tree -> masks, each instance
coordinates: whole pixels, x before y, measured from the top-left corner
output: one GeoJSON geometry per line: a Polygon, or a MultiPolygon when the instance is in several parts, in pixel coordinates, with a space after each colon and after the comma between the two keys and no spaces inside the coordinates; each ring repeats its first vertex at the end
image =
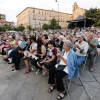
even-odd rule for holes
{"type": "Polygon", "coordinates": [[[18,26],[17,29],[17,31],[22,31],[26,28],[25,27],[21,25],[22,26],[18,26]]]}
{"type": "Polygon", "coordinates": [[[32,26],[30,25],[28,25],[27,28],[29,31],[32,31],[32,26]]]}
{"type": "Polygon", "coordinates": [[[2,32],[2,27],[0,27],[0,32],[2,32]]]}
{"type": "Polygon", "coordinates": [[[59,26],[56,20],[56,19],[53,18],[50,22],[49,29],[61,29],[61,26],[59,26]]]}
{"type": "Polygon", "coordinates": [[[50,25],[51,29],[55,29],[56,25],[57,27],[57,23],[56,19],[53,18],[50,22],[50,25]]]}
{"type": "Polygon", "coordinates": [[[48,24],[43,24],[42,29],[47,30],[48,30],[48,24]]]}
{"type": "Polygon", "coordinates": [[[11,26],[7,24],[4,24],[2,27],[2,31],[6,32],[4,31],[10,31],[11,30],[11,26]]]}
{"type": "Polygon", "coordinates": [[[43,24],[42,28],[46,30],[51,29],[61,29],[61,26],[58,25],[56,19],[53,18],[50,22],[50,24],[43,24]]]}
{"type": "Polygon", "coordinates": [[[91,8],[85,12],[85,15],[86,17],[91,19],[94,20],[95,24],[96,27],[97,25],[97,24],[100,19],[100,10],[99,10],[96,8],[91,8]]]}

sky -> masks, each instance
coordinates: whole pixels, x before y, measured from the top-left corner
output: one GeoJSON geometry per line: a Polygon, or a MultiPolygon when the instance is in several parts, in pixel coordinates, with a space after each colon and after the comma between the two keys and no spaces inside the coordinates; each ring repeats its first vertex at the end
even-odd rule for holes
{"type": "MultiPolygon", "coordinates": [[[[27,7],[34,7],[44,9],[51,10],[52,8],[57,11],[58,9],[57,1],[56,3],[55,0],[0,0],[0,13],[5,14],[6,16],[6,20],[8,21],[12,21],[16,22],[17,20],[16,16],[27,7]]],[[[98,7],[96,8],[100,8],[100,0],[59,0],[59,10],[60,12],[71,13],[72,15],[72,7],[75,1],[76,1],[79,7],[81,8],[88,9],[92,7],[93,8],[98,7]]]]}

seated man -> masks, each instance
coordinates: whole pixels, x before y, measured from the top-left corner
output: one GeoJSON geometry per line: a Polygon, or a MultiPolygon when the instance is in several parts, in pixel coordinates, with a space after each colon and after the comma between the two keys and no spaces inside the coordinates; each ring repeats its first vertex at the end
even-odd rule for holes
{"type": "Polygon", "coordinates": [[[90,59],[89,64],[89,70],[92,71],[93,71],[94,58],[97,52],[97,46],[98,42],[94,37],[93,39],[93,35],[94,34],[90,33],[87,38],[88,38],[89,48],[89,61],[90,59]]]}
{"type": "Polygon", "coordinates": [[[89,48],[88,43],[83,40],[84,39],[84,35],[82,34],[78,34],[77,36],[78,40],[75,44],[74,46],[74,50],[75,50],[77,57],[77,62],[79,67],[84,60],[85,62],[85,57],[87,53],[88,49],[89,48]]]}

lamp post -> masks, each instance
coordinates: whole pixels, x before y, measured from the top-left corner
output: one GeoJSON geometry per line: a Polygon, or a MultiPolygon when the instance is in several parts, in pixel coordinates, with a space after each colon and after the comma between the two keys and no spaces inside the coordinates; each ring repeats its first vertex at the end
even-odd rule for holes
{"type": "Polygon", "coordinates": [[[58,31],[59,29],[59,0],[56,0],[54,1],[58,3],[58,31]]]}

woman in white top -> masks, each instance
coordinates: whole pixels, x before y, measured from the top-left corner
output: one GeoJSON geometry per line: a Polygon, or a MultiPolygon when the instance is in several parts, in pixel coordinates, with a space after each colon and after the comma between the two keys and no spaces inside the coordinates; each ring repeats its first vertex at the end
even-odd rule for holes
{"type": "Polygon", "coordinates": [[[31,55],[32,57],[32,54],[35,55],[37,54],[37,47],[36,38],[37,37],[33,36],[31,38],[32,45],[31,43],[30,50],[31,51],[25,51],[24,54],[24,61],[26,65],[27,68],[25,72],[23,73],[25,74],[29,72],[30,68],[29,63],[29,59],[31,55]]]}
{"type": "Polygon", "coordinates": [[[57,57],[59,61],[58,66],[54,66],[56,67],[56,71],[55,68],[52,68],[49,72],[49,82],[48,80],[49,84],[51,84],[50,88],[48,90],[49,93],[53,92],[53,91],[56,87],[58,92],[59,90],[60,93],[57,97],[58,100],[60,100],[64,98],[67,93],[65,90],[63,82],[63,78],[67,75],[68,75],[69,71],[68,73],[67,59],[68,54],[70,50],[71,44],[72,43],[68,40],[64,41],[64,43],[63,47],[64,51],[65,51],[63,55],[62,56],[60,52],[57,53],[57,57]],[[65,67],[61,70],[57,70],[57,69],[59,66],[60,64],[62,68],[63,66],[65,67]],[[55,81],[56,78],[56,83],[55,81]]]}

